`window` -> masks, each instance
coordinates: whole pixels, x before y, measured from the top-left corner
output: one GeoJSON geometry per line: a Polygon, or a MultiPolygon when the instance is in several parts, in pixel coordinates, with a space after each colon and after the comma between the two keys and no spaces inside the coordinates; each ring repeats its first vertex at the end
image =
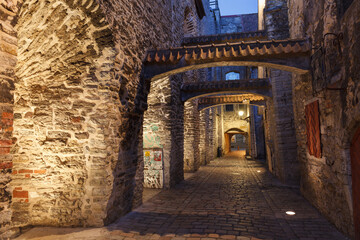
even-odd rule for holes
{"type": "Polygon", "coordinates": [[[232,105],[226,105],[225,108],[226,112],[230,112],[234,111],[234,106],[232,105]]]}
{"type": "Polygon", "coordinates": [[[315,102],[309,104],[305,106],[306,121],[307,143],[309,154],[316,157],[317,158],[321,158],[321,142],[320,127],[319,106],[319,102],[317,101],[313,101],[315,102]]]}
{"type": "Polygon", "coordinates": [[[226,74],[226,80],[240,80],[240,73],[236,72],[230,72],[226,74]]]}

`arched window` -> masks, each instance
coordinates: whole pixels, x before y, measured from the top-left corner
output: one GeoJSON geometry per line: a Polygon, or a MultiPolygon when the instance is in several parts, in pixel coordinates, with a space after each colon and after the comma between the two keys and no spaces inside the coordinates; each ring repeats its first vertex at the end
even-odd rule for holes
{"type": "Polygon", "coordinates": [[[240,80],[240,73],[236,72],[230,72],[226,74],[226,80],[240,80]]]}

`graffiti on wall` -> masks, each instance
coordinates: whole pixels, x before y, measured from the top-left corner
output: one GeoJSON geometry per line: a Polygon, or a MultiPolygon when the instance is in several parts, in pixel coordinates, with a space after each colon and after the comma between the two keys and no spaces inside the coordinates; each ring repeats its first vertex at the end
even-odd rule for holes
{"type": "Polygon", "coordinates": [[[163,146],[161,143],[161,138],[158,133],[159,129],[158,125],[154,124],[151,124],[149,127],[148,126],[144,132],[143,143],[143,147],[146,148],[163,148],[163,146]]]}
{"type": "Polygon", "coordinates": [[[163,154],[162,149],[158,149],[154,148],[155,149],[144,149],[144,187],[147,188],[163,188],[163,154]]]}

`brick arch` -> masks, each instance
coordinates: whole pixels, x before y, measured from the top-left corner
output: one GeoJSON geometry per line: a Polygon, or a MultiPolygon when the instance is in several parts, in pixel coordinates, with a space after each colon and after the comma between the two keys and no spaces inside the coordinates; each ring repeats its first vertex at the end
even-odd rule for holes
{"type": "Polygon", "coordinates": [[[111,173],[110,162],[117,158],[116,153],[118,149],[116,132],[119,124],[119,113],[111,109],[116,109],[113,96],[118,96],[117,84],[114,77],[116,49],[113,36],[101,7],[96,1],[75,1],[63,0],[46,2],[28,0],[11,6],[11,37],[19,42],[18,49],[14,49],[14,61],[11,72],[15,81],[12,113],[14,118],[13,146],[11,152],[13,181],[9,184],[12,197],[12,221],[15,226],[37,225],[58,226],[102,226],[110,209],[88,210],[97,202],[106,205],[112,192],[112,185],[105,182],[113,182],[113,176],[104,172],[102,180],[98,178],[101,168],[111,173]],[[105,163],[105,167],[96,166],[99,161],[105,163]],[[107,133],[104,129],[113,129],[113,133],[107,133]],[[104,139],[101,144],[97,139],[104,139]],[[106,120],[99,116],[107,116],[106,120]],[[66,208],[67,212],[59,210],[66,208]],[[97,148],[93,148],[96,141],[97,148]]]}

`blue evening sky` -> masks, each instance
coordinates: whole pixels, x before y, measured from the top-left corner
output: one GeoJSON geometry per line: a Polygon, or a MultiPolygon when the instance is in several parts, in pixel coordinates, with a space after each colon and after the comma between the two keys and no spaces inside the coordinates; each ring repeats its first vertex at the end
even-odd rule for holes
{"type": "Polygon", "coordinates": [[[252,13],[257,13],[258,11],[258,0],[218,0],[219,4],[220,11],[222,16],[229,15],[245,14],[252,13]]]}

